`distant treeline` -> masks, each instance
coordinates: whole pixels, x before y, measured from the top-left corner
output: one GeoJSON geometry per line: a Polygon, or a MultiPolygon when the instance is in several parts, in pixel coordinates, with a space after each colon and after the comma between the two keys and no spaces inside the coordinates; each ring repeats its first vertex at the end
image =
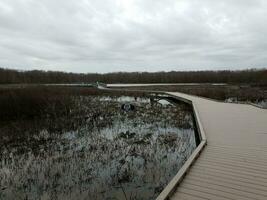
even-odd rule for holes
{"type": "Polygon", "coordinates": [[[252,84],[267,85],[267,69],[255,69],[232,71],[228,70],[222,71],[189,71],[185,72],[181,71],[159,72],[120,72],[103,74],[91,73],[86,74],[78,73],[71,73],[51,71],[41,71],[37,70],[29,71],[22,71],[0,68],[0,84],[12,84],[25,83],[25,84],[34,83],[89,83],[98,81],[106,83],[239,83],[252,84]]]}

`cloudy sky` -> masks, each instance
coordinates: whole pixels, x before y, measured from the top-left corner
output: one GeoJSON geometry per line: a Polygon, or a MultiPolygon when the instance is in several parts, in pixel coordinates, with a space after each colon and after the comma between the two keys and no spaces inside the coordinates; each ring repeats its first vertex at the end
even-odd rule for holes
{"type": "Polygon", "coordinates": [[[267,0],[261,0],[0,0],[0,67],[31,70],[32,69],[54,70],[80,72],[142,71],[198,70],[203,69],[239,69],[251,67],[267,67],[267,0]]]}

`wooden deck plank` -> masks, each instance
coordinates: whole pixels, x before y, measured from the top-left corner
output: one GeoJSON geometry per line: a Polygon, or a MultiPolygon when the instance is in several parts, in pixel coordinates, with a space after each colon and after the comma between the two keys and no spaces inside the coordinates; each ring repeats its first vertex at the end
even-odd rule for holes
{"type": "Polygon", "coordinates": [[[253,180],[261,185],[266,186],[267,182],[266,178],[264,178],[256,176],[251,176],[250,174],[244,173],[237,173],[237,171],[229,170],[222,168],[211,167],[208,165],[203,165],[201,166],[197,166],[198,171],[201,173],[206,170],[207,171],[213,172],[213,175],[216,176],[219,174],[228,175],[237,178],[242,178],[249,181],[250,180],[254,181],[253,180]]]}
{"type": "Polygon", "coordinates": [[[179,198],[179,200],[208,200],[206,198],[202,198],[198,196],[193,196],[193,195],[181,192],[178,193],[180,194],[176,193],[176,198],[179,198]]]}
{"type": "Polygon", "coordinates": [[[219,188],[220,190],[235,194],[237,193],[242,196],[251,198],[252,199],[259,199],[266,200],[267,196],[266,193],[262,193],[262,191],[249,187],[244,187],[244,186],[239,184],[239,181],[237,184],[233,184],[233,182],[224,182],[217,179],[213,179],[205,176],[201,176],[193,175],[195,176],[191,176],[184,180],[185,183],[190,183],[194,184],[195,183],[199,183],[203,186],[219,188]]]}
{"type": "Polygon", "coordinates": [[[266,164],[267,164],[267,161],[258,157],[252,156],[254,157],[249,157],[245,155],[237,154],[233,154],[233,153],[231,154],[223,152],[223,153],[218,152],[213,150],[212,152],[206,152],[206,156],[209,157],[215,157],[223,159],[229,159],[233,160],[242,161],[250,163],[250,162],[253,163],[261,165],[266,164]]]}
{"type": "Polygon", "coordinates": [[[225,185],[226,187],[228,186],[235,189],[243,190],[248,192],[253,193],[259,194],[266,197],[267,199],[267,193],[266,186],[256,185],[252,183],[248,183],[243,181],[239,179],[238,180],[229,176],[214,176],[214,174],[204,173],[196,173],[192,171],[191,172],[192,176],[188,176],[187,179],[192,180],[190,179],[194,180],[196,179],[199,181],[205,181],[212,182],[225,185]]]}
{"type": "Polygon", "coordinates": [[[233,104],[220,102],[180,93],[168,93],[171,95],[190,100],[198,112],[199,120],[205,133],[208,144],[188,172],[170,199],[188,199],[192,196],[202,199],[267,199],[267,110],[261,109],[250,105],[240,104],[233,104]]]}
{"type": "Polygon", "coordinates": [[[249,162],[249,160],[245,160],[245,161],[228,158],[220,158],[218,155],[216,158],[216,155],[212,156],[208,156],[204,155],[206,156],[201,158],[201,159],[206,161],[218,164],[228,164],[226,165],[236,167],[241,167],[246,169],[255,170],[259,171],[263,173],[267,173],[267,168],[260,168],[266,163],[261,163],[249,162]],[[244,165],[245,163],[245,167],[244,165]]]}
{"type": "Polygon", "coordinates": [[[216,146],[210,144],[209,149],[213,151],[217,151],[222,152],[236,154],[250,156],[254,157],[255,156],[261,156],[265,158],[267,157],[266,152],[267,154],[267,152],[262,149],[250,148],[233,148],[226,146],[227,147],[218,146],[220,145],[216,146]]]}
{"type": "Polygon", "coordinates": [[[237,199],[240,200],[251,200],[251,199],[240,195],[240,194],[237,193],[235,194],[227,191],[223,191],[220,187],[216,187],[211,185],[203,185],[205,184],[195,182],[189,183],[185,181],[183,181],[180,187],[183,188],[192,189],[192,190],[204,192],[204,193],[216,196],[216,198],[219,197],[235,200],[237,199]]]}
{"type": "Polygon", "coordinates": [[[217,195],[211,194],[201,190],[194,190],[194,188],[190,188],[190,189],[184,187],[180,187],[176,190],[178,191],[173,195],[172,199],[179,199],[179,192],[194,196],[200,199],[202,198],[210,200],[216,199],[217,200],[231,200],[231,199],[217,195]]]}
{"type": "Polygon", "coordinates": [[[265,173],[263,174],[259,173],[255,171],[249,171],[245,169],[241,169],[238,167],[233,168],[226,165],[212,164],[209,162],[196,162],[195,165],[198,166],[205,168],[217,169],[221,171],[230,173],[239,174],[245,176],[249,179],[252,178],[256,178],[262,182],[267,182],[267,178],[265,173]]]}
{"type": "Polygon", "coordinates": [[[216,169],[204,167],[204,168],[194,166],[190,169],[190,173],[191,173],[195,175],[200,174],[198,175],[213,176],[214,178],[223,179],[227,179],[232,182],[235,181],[239,183],[246,183],[255,185],[258,188],[262,187],[265,192],[267,189],[267,183],[262,181],[265,179],[260,178],[262,179],[252,178],[254,179],[249,178],[245,175],[235,174],[230,172],[226,172],[219,169],[216,169]]]}
{"type": "Polygon", "coordinates": [[[255,173],[258,174],[266,174],[267,176],[267,172],[266,168],[260,168],[264,165],[256,165],[250,164],[245,161],[237,161],[229,159],[220,159],[216,157],[208,157],[204,156],[199,159],[204,162],[211,163],[211,165],[214,165],[227,166],[227,167],[232,169],[237,168],[242,168],[242,170],[255,173]]]}
{"type": "Polygon", "coordinates": [[[263,196],[258,194],[253,193],[249,193],[245,191],[233,188],[232,188],[228,186],[227,187],[223,185],[218,182],[216,183],[212,183],[204,180],[202,181],[198,181],[198,179],[188,179],[184,180],[184,186],[185,184],[203,187],[206,189],[212,190],[217,193],[218,192],[222,192],[225,196],[227,193],[227,197],[231,198],[240,199],[253,199],[262,200],[266,200],[266,197],[263,196]]]}

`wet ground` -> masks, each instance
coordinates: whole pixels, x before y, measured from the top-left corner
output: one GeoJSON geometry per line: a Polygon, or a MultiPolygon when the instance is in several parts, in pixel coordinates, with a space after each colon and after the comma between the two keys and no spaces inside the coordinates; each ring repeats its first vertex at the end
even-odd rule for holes
{"type": "MultiPolygon", "coordinates": [[[[150,98],[125,97],[127,96],[113,98],[105,96],[99,97],[83,97],[75,99],[77,108],[83,111],[82,119],[77,115],[73,115],[73,120],[83,120],[75,129],[66,131],[61,130],[61,134],[56,133],[49,129],[35,130],[36,134],[30,134],[27,138],[19,139],[12,141],[5,137],[6,143],[0,147],[0,199],[85,199],[128,199],[155,199],[184,163],[195,148],[193,120],[191,108],[182,103],[174,104],[164,100],[151,103],[150,98]],[[127,112],[121,108],[124,103],[131,103],[133,109],[127,112]]],[[[62,122],[68,123],[69,119],[63,117],[62,122]]]]}

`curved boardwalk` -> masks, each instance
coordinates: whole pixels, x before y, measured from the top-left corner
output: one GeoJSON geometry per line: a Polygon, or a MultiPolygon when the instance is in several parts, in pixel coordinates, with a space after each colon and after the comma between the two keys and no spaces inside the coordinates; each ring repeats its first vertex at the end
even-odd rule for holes
{"type": "Polygon", "coordinates": [[[237,200],[250,200],[254,199],[263,200],[267,200],[267,110],[262,109],[249,105],[224,103],[184,94],[180,93],[167,93],[169,94],[191,100],[198,112],[199,118],[207,138],[207,143],[200,155],[195,161],[173,194],[170,199],[187,199],[191,200],[198,199],[224,200],[228,199],[237,200]]]}

